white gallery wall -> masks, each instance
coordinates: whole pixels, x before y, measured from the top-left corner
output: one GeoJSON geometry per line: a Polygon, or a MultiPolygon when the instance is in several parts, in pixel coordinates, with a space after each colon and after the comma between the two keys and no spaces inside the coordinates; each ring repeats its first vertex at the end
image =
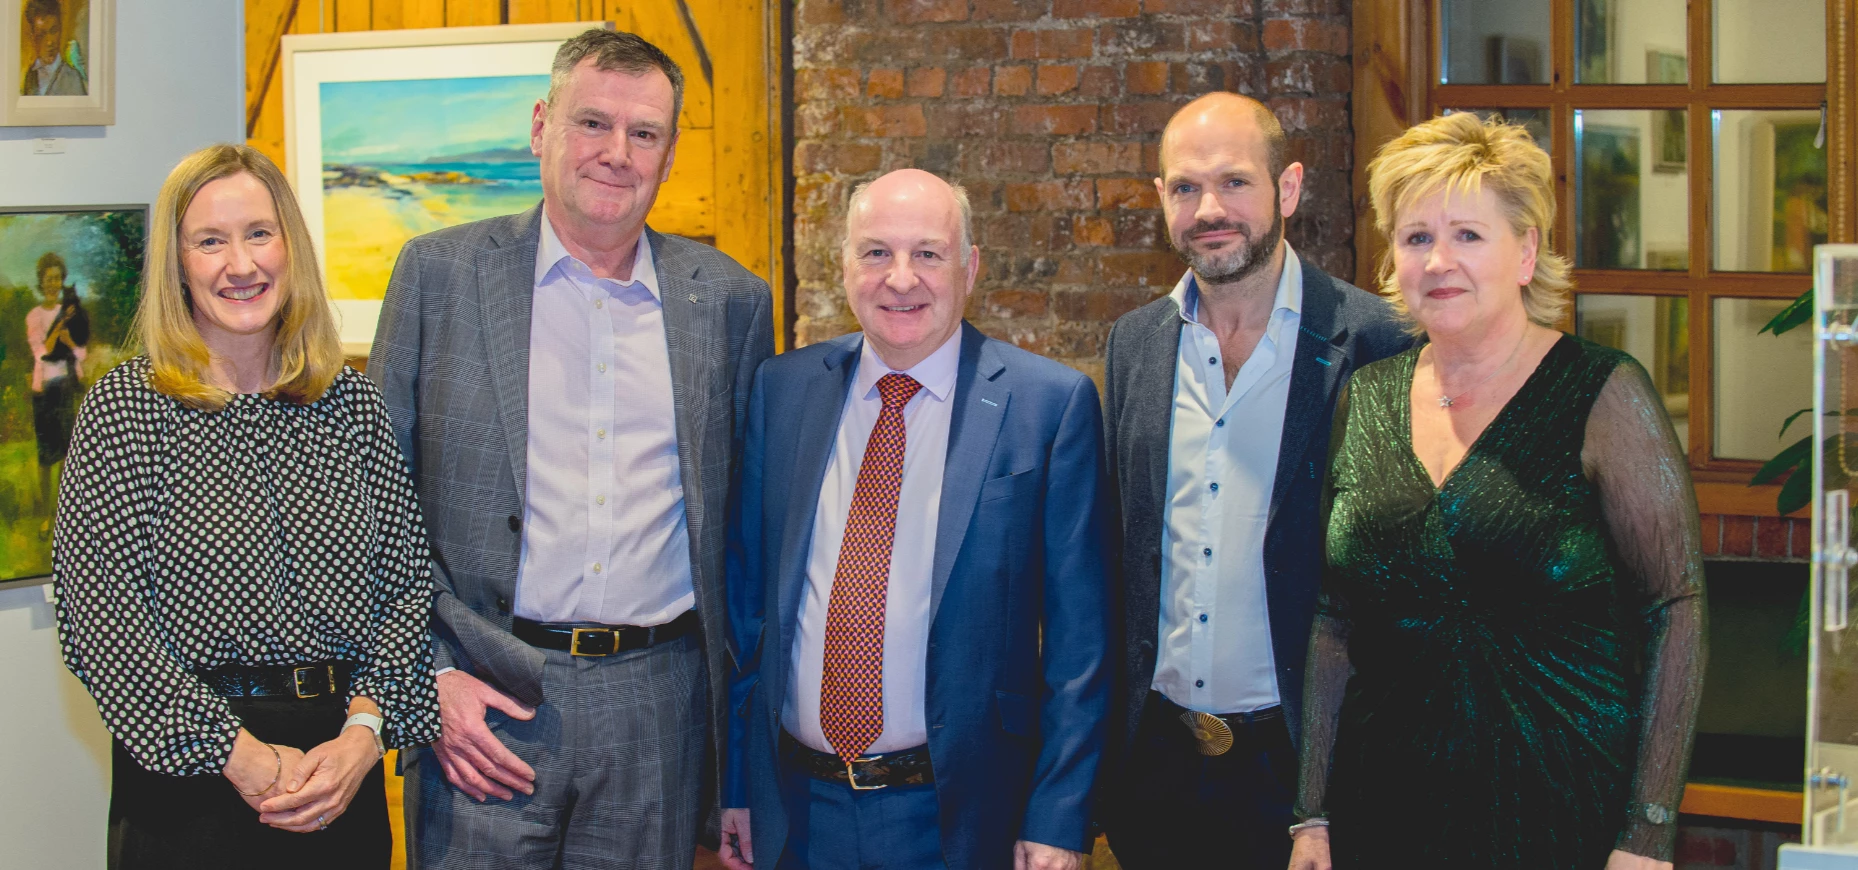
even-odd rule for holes
{"type": "MultiPolygon", "coordinates": [[[[184,155],[211,142],[243,142],[243,0],[117,0],[117,123],[111,127],[0,128],[0,207],[96,204],[152,204],[167,171],[184,155]],[[63,154],[34,155],[35,138],[62,138],[63,154]]],[[[110,745],[91,699],[61,664],[48,585],[0,590],[0,845],[0,870],[84,869],[104,867],[110,745]]]]}

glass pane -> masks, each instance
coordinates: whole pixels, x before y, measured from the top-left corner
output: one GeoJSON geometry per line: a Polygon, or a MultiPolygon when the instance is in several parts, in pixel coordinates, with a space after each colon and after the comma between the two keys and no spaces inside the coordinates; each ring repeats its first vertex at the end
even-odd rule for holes
{"type": "Polygon", "coordinates": [[[1850,783],[1858,777],[1858,622],[1852,619],[1851,559],[1854,545],[1852,504],[1853,472],[1858,466],[1858,419],[1847,414],[1858,405],[1858,384],[1849,377],[1858,363],[1858,348],[1847,340],[1858,308],[1858,247],[1839,245],[1820,249],[1815,281],[1816,313],[1810,325],[1796,332],[1821,331],[1815,352],[1822,381],[1815,387],[1813,432],[1795,432],[1795,438],[1810,434],[1822,447],[1814,478],[1812,586],[1805,633],[1811,658],[1806,768],[1811,778],[1804,783],[1808,814],[1802,840],[1811,847],[1858,844],[1858,802],[1854,802],[1850,783]]]}
{"type": "Polygon", "coordinates": [[[1688,450],[1690,393],[1688,299],[1681,297],[1669,297],[1583,293],[1576,296],[1575,309],[1576,333],[1586,339],[1627,352],[1637,359],[1650,375],[1674,424],[1680,442],[1688,450]]]}
{"type": "Polygon", "coordinates": [[[1714,0],[1714,81],[1720,83],[1820,83],[1826,81],[1826,0],[1714,0]]]}
{"type": "Polygon", "coordinates": [[[1713,269],[1729,271],[1808,272],[1814,245],[1828,242],[1828,184],[1826,151],[1814,144],[1821,124],[1818,110],[1719,110],[1714,112],[1713,269]]]}
{"type": "Polygon", "coordinates": [[[1786,299],[1713,299],[1712,316],[1714,451],[1716,457],[1766,461],[1804,434],[1798,420],[1785,437],[1779,434],[1782,423],[1792,414],[1811,405],[1813,376],[1811,328],[1797,328],[1778,336],[1759,331],[1791,301],[1786,299]]]}
{"type": "Polygon", "coordinates": [[[1514,0],[1441,0],[1441,31],[1440,60],[1441,82],[1455,84],[1540,84],[1549,82],[1551,20],[1549,3],[1519,3],[1514,0]]]}
{"type": "Polygon", "coordinates": [[[1584,268],[1682,270],[1687,268],[1689,203],[1685,110],[1575,110],[1574,121],[1577,156],[1576,165],[1575,266],[1584,268]]]}
{"type": "Polygon", "coordinates": [[[1577,83],[1680,84],[1687,83],[1686,60],[1687,29],[1686,0],[1575,0],[1576,30],[1576,56],[1575,75],[1577,83]]]}
{"type": "Polygon", "coordinates": [[[1553,147],[1551,135],[1551,110],[1544,108],[1518,108],[1500,109],[1478,108],[1444,109],[1445,114],[1457,112],[1471,112],[1487,119],[1495,115],[1509,122],[1522,125],[1545,151],[1553,154],[1553,147]]]}

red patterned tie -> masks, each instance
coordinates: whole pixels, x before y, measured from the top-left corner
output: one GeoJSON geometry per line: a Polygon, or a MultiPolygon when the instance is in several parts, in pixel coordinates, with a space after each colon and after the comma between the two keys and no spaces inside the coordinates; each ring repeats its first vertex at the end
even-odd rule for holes
{"type": "Polygon", "coordinates": [[[906,444],[903,408],[922,386],[906,375],[889,373],[877,381],[883,407],[869,438],[857,478],[832,585],[826,628],[820,714],[822,732],[840,756],[848,761],[860,757],[883,731],[883,662],[888,580],[906,444]]]}

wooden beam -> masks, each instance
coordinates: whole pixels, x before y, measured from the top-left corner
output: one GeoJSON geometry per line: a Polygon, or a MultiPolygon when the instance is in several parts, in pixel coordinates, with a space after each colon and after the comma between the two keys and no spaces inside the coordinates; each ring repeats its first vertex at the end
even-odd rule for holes
{"type": "Polygon", "coordinates": [[[445,0],[445,26],[482,26],[503,24],[503,0],[445,0]]]}
{"type": "Polygon", "coordinates": [[[446,0],[401,0],[402,12],[402,27],[412,29],[442,27],[446,25],[446,0]]]}
{"type": "Polygon", "coordinates": [[[778,284],[779,275],[772,269],[779,244],[777,212],[780,200],[772,178],[778,146],[773,127],[768,85],[769,48],[766,44],[766,0],[725,0],[712,4],[700,23],[709,28],[712,42],[733,47],[713,55],[716,144],[715,167],[718,189],[737,192],[730,207],[719,211],[716,223],[716,247],[771,284],[778,284]]]}
{"type": "Polygon", "coordinates": [[[245,46],[246,69],[245,76],[246,134],[249,139],[255,134],[265,103],[265,97],[277,72],[281,48],[280,37],[289,29],[296,14],[299,0],[245,0],[246,23],[245,46]]]}
{"type": "Polygon", "coordinates": [[[1353,178],[1356,262],[1355,284],[1372,288],[1375,268],[1386,246],[1374,226],[1374,217],[1368,193],[1366,167],[1380,147],[1425,116],[1427,95],[1422,71],[1428,64],[1420,34],[1426,13],[1424,0],[1397,0],[1393,2],[1353,4],[1353,56],[1354,82],[1352,106],[1354,137],[1353,178]]]}
{"type": "Polygon", "coordinates": [[[1702,783],[1688,783],[1680,808],[1680,813],[1798,825],[1802,823],[1804,816],[1802,792],[1750,788],[1702,783]]]}
{"type": "Polygon", "coordinates": [[[581,10],[585,8],[585,0],[509,0],[509,24],[571,22],[581,20],[581,10]]]}

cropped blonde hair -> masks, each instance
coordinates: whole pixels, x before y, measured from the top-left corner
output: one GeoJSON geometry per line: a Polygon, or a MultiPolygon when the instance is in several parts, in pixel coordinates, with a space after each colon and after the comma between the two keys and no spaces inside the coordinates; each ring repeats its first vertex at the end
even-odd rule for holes
{"type": "Polygon", "coordinates": [[[1402,317],[1411,318],[1394,278],[1392,238],[1398,212],[1438,193],[1476,194],[1485,187],[1493,192],[1512,229],[1519,237],[1532,227],[1538,231],[1538,247],[1532,279],[1522,287],[1522,302],[1530,321],[1549,328],[1558,324],[1570,303],[1569,261],[1551,249],[1550,238],[1556,214],[1551,160],[1523,127],[1495,117],[1488,121],[1471,112],[1457,112],[1417,124],[1381,148],[1367,168],[1369,189],[1377,229],[1389,244],[1377,269],[1378,288],[1402,317]]]}
{"type": "Polygon", "coordinates": [[[196,195],[209,182],[245,173],[254,176],[269,191],[280,225],[287,263],[281,279],[283,298],[271,349],[278,362],[279,380],[264,393],[265,397],[307,405],[322,397],[345,364],[340,340],[316,264],[309,232],[291,188],[278,167],[262,153],[244,145],[211,145],[184,158],[168,176],[159,194],[150,223],[143,291],[136,315],[136,330],[152,365],[151,386],[193,408],[212,411],[223,409],[233,394],[205,382],[210,356],[197,327],[182,265],[181,221],[196,195]]]}

